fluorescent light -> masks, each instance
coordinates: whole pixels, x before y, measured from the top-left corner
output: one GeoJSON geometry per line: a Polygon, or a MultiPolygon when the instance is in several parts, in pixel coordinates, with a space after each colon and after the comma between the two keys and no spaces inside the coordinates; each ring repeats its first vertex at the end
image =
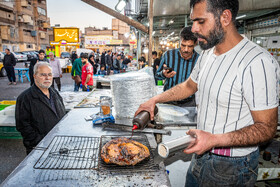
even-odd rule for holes
{"type": "Polygon", "coordinates": [[[175,35],[174,34],[174,32],[172,32],[169,36],[175,35]]]}
{"type": "Polygon", "coordinates": [[[243,15],[236,17],[236,20],[246,17],[245,13],[244,15],[243,15]]]}
{"type": "Polygon", "coordinates": [[[155,31],[153,31],[152,34],[153,36],[155,33],[155,31]]]}
{"type": "Polygon", "coordinates": [[[160,41],[160,45],[163,45],[163,41],[160,41]]]}
{"type": "Polygon", "coordinates": [[[262,42],[259,40],[257,40],[257,44],[260,44],[262,42]]]}
{"type": "Polygon", "coordinates": [[[164,45],[168,44],[167,43],[166,39],[164,42],[164,45]]]}
{"type": "Polygon", "coordinates": [[[174,20],[171,20],[170,19],[169,24],[173,24],[174,22],[174,20]]]}
{"type": "Polygon", "coordinates": [[[127,3],[126,0],[119,0],[118,4],[115,6],[115,10],[118,10],[116,11],[121,12],[123,10],[127,3]]]}

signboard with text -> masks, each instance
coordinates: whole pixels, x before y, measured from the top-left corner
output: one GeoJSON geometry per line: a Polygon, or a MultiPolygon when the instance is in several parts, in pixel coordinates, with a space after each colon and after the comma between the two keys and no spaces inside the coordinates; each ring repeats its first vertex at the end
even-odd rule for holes
{"type": "Polygon", "coordinates": [[[54,38],[54,42],[66,41],[68,43],[78,43],[79,41],[79,29],[77,28],[53,28],[54,38]]]}

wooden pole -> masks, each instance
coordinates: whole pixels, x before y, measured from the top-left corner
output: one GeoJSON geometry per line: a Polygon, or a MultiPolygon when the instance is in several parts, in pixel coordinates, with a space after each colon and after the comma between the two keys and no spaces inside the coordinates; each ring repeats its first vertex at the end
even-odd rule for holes
{"type": "Polygon", "coordinates": [[[123,15],[120,13],[94,0],[81,0],[84,2],[106,13],[128,24],[146,33],[148,33],[148,27],[134,20],[127,17],[128,16],[123,15]]]}
{"type": "Polygon", "coordinates": [[[148,65],[151,66],[152,64],[152,55],[153,39],[153,34],[152,36],[153,30],[153,0],[148,0],[150,1],[149,8],[149,45],[148,60],[148,65]]]}

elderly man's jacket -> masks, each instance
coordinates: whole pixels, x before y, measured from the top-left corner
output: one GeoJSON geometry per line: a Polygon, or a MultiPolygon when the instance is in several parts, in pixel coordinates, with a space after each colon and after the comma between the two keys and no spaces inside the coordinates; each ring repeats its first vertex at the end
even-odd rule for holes
{"type": "Polygon", "coordinates": [[[27,150],[32,150],[32,148],[36,146],[47,134],[62,118],[66,113],[62,98],[56,90],[51,87],[49,89],[50,93],[53,97],[56,110],[56,112],[54,111],[49,103],[45,97],[46,97],[35,84],[26,90],[22,93],[20,95],[17,99],[16,106],[16,114],[15,112],[16,119],[16,128],[21,134],[23,138],[23,143],[27,150]]]}

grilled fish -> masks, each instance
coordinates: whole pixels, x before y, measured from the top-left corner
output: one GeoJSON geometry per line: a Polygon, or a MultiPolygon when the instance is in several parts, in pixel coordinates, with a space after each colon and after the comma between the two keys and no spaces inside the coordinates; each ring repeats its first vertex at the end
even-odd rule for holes
{"type": "Polygon", "coordinates": [[[136,141],[123,137],[119,138],[117,138],[112,140],[108,142],[102,147],[101,152],[101,157],[104,162],[108,164],[116,164],[122,166],[135,165],[140,162],[150,157],[150,153],[148,148],[144,145],[136,141]]]}

